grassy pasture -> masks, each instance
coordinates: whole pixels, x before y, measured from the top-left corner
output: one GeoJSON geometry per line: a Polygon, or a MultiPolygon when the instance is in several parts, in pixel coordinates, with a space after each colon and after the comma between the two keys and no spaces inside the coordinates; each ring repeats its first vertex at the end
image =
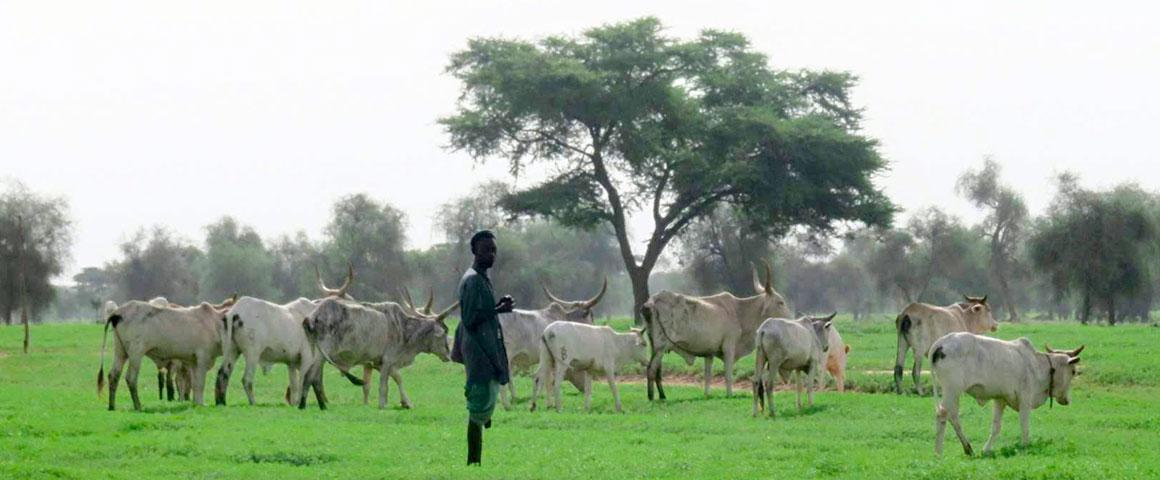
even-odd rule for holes
{"type": "MultiPolygon", "coordinates": [[[[284,366],[256,378],[257,407],[246,406],[238,371],[230,388],[230,407],[195,407],[156,400],[155,372],[148,361],[141,371],[144,412],[132,412],[127,390],[121,386],[118,412],[105,411],[106,399],[94,395],[101,334],[99,325],[35,325],[31,354],[19,354],[21,328],[0,328],[0,478],[693,478],[1030,478],[1059,479],[1160,478],[1160,341],[1160,328],[1132,325],[1108,327],[1037,323],[1002,326],[999,338],[1029,337],[1040,348],[1044,341],[1063,349],[1086,343],[1081,377],[1074,382],[1071,407],[1037,409],[1032,416],[1032,446],[1020,449],[1018,415],[1008,412],[994,458],[965,458],[949,430],[945,458],[933,457],[933,399],[889,393],[895,346],[889,318],[857,323],[839,317],[839,328],[852,349],[845,395],[829,390],[816,395],[816,406],[798,414],[790,390],[777,393],[778,419],[751,418],[751,392],[739,388],[731,399],[718,387],[707,400],[698,386],[669,385],[667,403],[648,403],[643,383],[621,384],[626,413],[615,415],[606,382],[594,382],[593,412],[584,414],[579,394],[565,395],[565,413],[526,411],[532,381],[524,376],[516,379],[520,398],[513,412],[497,411],[495,427],[485,434],[484,467],[474,470],[463,467],[465,426],[461,368],[426,355],[403,373],[415,409],[399,410],[397,390],[392,382],[390,409],[383,411],[361,404],[361,391],[327,368],[331,409],[300,411],[280,403],[286,379],[284,366]]],[[[989,433],[990,408],[963,400],[963,426],[978,451],[989,433]]],[[[666,358],[666,371],[700,375],[701,363],[689,366],[672,354],[666,358]]],[[[747,378],[753,369],[751,356],[738,362],[738,376],[747,378]]]]}

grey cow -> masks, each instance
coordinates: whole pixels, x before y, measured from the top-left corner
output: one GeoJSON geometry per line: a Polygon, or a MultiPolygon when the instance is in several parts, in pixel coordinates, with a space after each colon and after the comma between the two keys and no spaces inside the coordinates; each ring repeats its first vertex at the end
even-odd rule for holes
{"type": "Polygon", "coordinates": [[[808,405],[813,406],[813,388],[821,382],[829,346],[828,335],[835,313],[827,317],[804,317],[794,320],[779,318],[769,318],[757,329],[755,343],[755,355],[753,415],[757,416],[768,400],[768,415],[775,416],[776,411],[773,400],[773,374],[775,370],[783,380],[788,380],[789,374],[795,374],[798,410],[802,409],[801,396],[803,382],[807,391],[808,405]],[[807,378],[802,380],[803,372],[807,378]]]}

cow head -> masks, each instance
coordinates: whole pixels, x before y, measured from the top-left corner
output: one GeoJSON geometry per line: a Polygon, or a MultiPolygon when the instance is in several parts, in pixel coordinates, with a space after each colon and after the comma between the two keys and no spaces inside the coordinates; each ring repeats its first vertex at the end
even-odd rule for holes
{"type": "Polygon", "coordinates": [[[592,310],[599,302],[607,291],[608,283],[605,277],[601,290],[593,297],[587,300],[579,301],[570,301],[562,300],[552,294],[546,285],[543,286],[544,293],[552,301],[548,308],[552,308],[558,305],[563,313],[563,317],[567,321],[592,325],[594,321],[592,310]]]}
{"type": "Polygon", "coordinates": [[[820,343],[822,353],[828,352],[829,348],[829,331],[832,327],[832,323],[837,313],[836,312],[826,317],[809,317],[810,323],[816,337],[820,343]]]}
{"type": "Polygon", "coordinates": [[[757,269],[755,265],[752,266],[754,287],[758,295],[762,297],[761,318],[793,318],[792,313],[788,307],[784,298],[773,288],[772,277],[772,267],[768,261],[762,259],[762,263],[765,270],[764,279],[759,279],[757,269]]]}
{"type": "Polygon", "coordinates": [[[1080,361],[1079,355],[1085,347],[1081,346],[1073,350],[1055,350],[1045,344],[1045,348],[1051,368],[1050,375],[1052,375],[1049,394],[1062,405],[1069,405],[1070,401],[1069,396],[1070,383],[1077,374],[1077,368],[1080,361]]]}
{"type": "Polygon", "coordinates": [[[450,330],[445,323],[445,318],[458,307],[460,303],[456,302],[437,314],[426,314],[421,311],[409,310],[404,306],[400,305],[408,319],[406,343],[419,351],[432,354],[445,362],[450,361],[450,342],[448,334],[450,330]]]}
{"type": "Polygon", "coordinates": [[[635,336],[635,343],[633,347],[633,360],[639,363],[642,367],[647,365],[649,361],[649,349],[647,341],[647,335],[645,329],[633,328],[630,330],[635,336]]]}
{"type": "Polygon", "coordinates": [[[968,325],[974,325],[972,333],[996,332],[998,328],[998,324],[992,314],[992,310],[987,301],[987,296],[977,297],[973,297],[964,295],[965,302],[959,304],[967,321],[968,325]]]}

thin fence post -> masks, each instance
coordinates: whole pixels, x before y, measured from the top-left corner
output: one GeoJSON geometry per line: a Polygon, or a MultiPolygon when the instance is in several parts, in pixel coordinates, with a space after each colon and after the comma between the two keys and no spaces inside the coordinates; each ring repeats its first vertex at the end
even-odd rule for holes
{"type": "Polygon", "coordinates": [[[26,267],[24,259],[26,238],[22,215],[18,215],[18,249],[17,253],[18,259],[18,268],[21,309],[21,319],[24,327],[23,348],[23,353],[28,354],[30,340],[26,278],[26,267]]]}

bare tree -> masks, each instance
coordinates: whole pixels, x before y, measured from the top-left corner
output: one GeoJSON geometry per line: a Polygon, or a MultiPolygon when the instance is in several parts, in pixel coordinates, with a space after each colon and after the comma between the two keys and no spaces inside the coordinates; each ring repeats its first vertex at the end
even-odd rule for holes
{"type": "Polygon", "coordinates": [[[1021,195],[1012,188],[999,184],[1001,168],[992,158],[986,157],[982,168],[978,170],[968,170],[959,177],[956,189],[977,207],[986,209],[988,213],[981,227],[990,244],[990,271],[1000,287],[1003,303],[1007,307],[1009,321],[1019,321],[1019,315],[1010,286],[1010,280],[1018,266],[1016,260],[1016,250],[1024,239],[1024,234],[1028,219],[1028,212],[1021,195]]]}

